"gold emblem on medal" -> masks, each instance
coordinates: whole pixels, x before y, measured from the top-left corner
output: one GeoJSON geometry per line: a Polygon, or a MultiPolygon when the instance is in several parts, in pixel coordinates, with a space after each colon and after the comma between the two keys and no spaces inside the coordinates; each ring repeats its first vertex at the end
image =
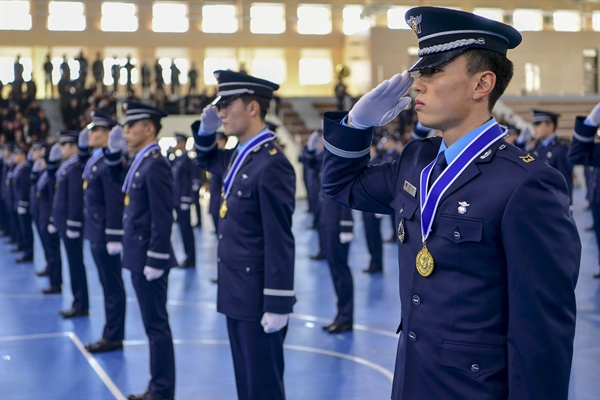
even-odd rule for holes
{"type": "Polygon", "coordinates": [[[83,183],[83,190],[87,190],[88,185],[88,181],[86,180],[84,180],[83,183]]]}
{"type": "Polygon", "coordinates": [[[219,212],[220,218],[224,219],[226,217],[228,210],[227,201],[225,200],[222,201],[219,212]]]}
{"type": "Polygon", "coordinates": [[[124,205],[127,206],[130,204],[130,198],[128,194],[126,194],[124,200],[124,205]]]}
{"type": "Polygon", "coordinates": [[[428,250],[425,244],[422,249],[417,253],[416,260],[416,269],[422,276],[427,277],[433,272],[434,266],[434,260],[431,254],[428,250]]]}

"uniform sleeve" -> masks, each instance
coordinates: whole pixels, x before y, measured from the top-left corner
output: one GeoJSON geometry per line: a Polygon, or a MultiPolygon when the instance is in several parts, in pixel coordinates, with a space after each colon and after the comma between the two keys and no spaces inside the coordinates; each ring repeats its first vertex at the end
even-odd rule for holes
{"type": "Polygon", "coordinates": [[[102,177],[103,190],[106,214],[105,225],[105,238],[106,242],[122,242],[124,232],[123,225],[123,220],[124,196],[121,190],[121,186],[110,178],[107,170],[102,177]]]}
{"type": "Polygon", "coordinates": [[[585,117],[577,116],[575,124],[575,131],[568,155],[569,161],[573,164],[579,164],[596,167],[600,166],[600,146],[594,143],[594,138],[598,129],[597,127],[594,127],[584,124],[585,117]]]}
{"type": "Polygon", "coordinates": [[[581,252],[581,244],[575,224],[570,214],[568,189],[563,179],[559,179],[559,172],[551,168],[543,168],[533,172],[520,183],[509,200],[502,219],[502,239],[505,249],[507,269],[509,315],[507,336],[509,393],[512,399],[567,399],[572,358],[576,316],[575,287],[579,271],[581,252]]]}
{"type": "Polygon", "coordinates": [[[171,193],[173,189],[172,176],[170,169],[166,160],[162,159],[153,160],[146,179],[148,194],[148,200],[151,225],[150,241],[146,255],[146,265],[158,269],[168,269],[171,251],[171,244],[170,239],[173,220],[173,204],[172,195],[164,195],[171,193]]]}
{"type": "Polygon", "coordinates": [[[264,287],[263,291],[264,299],[264,312],[283,314],[291,313],[296,300],[294,292],[294,268],[295,246],[292,231],[292,216],[295,206],[295,172],[287,160],[281,159],[265,168],[260,178],[258,194],[263,227],[264,243],[264,287]]]}
{"type": "Polygon", "coordinates": [[[372,129],[361,130],[346,126],[338,123],[346,114],[339,112],[327,112],[324,119],[324,142],[325,148],[322,185],[324,193],[340,203],[354,209],[384,214],[392,214],[393,210],[390,205],[394,197],[395,185],[398,163],[388,163],[376,165],[369,165],[372,129]]]}
{"type": "Polygon", "coordinates": [[[188,205],[192,203],[192,198],[193,172],[194,174],[193,166],[191,160],[186,153],[181,157],[185,157],[182,164],[181,178],[180,199],[180,204],[188,204],[188,205]]]}
{"type": "Polygon", "coordinates": [[[90,147],[82,147],[78,146],[78,159],[80,164],[84,166],[85,166],[91,155],[91,151],[90,147]]]}
{"type": "Polygon", "coordinates": [[[113,153],[109,152],[107,148],[103,150],[104,156],[104,161],[108,167],[109,176],[111,180],[119,185],[122,185],[125,179],[125,177],[129,168],[124,166],[121,151],[113,153]]]}
{"type": "Polygon", "coordinates": [[[27,167],[23,167],[20,171],[17,179],[19,184],[15,185],[18,190],[17,194],[17,207],[21,207],[29,209],[29,198],[30,180],[29,171],[27,167]]]}
{"type": "Polygon", "coordinates": [[[68,230],[76,232],[81,232],[83,227],[83,199],[84,193],[83,188],[82,169],[79,164],[70,166],[68,179],[66,183],[67,185],[68,197],[67,218],[66,224],[68,230]]]}
{"type": "Polygon", "coordinates": [[[340,233],[353,233],[354,223],[352,211],[349,207],[343,206],[340,210],[340,233]]]}

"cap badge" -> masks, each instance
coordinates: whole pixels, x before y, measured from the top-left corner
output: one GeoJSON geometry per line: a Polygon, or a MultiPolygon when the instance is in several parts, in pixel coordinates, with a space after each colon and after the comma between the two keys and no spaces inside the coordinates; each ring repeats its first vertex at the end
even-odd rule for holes
{"type": "Polygon", "coordinates": [[[416,17],[411,16],[408,21],[408,23],[413,30],[414,30],[416,34],[420,34],[421,32],[421,25],[422,15],[420,15],[416,17]]]}

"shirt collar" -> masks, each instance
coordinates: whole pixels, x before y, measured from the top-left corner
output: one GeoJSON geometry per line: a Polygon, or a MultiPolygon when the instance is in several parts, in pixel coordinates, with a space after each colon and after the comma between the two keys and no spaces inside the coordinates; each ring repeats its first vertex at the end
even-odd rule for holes
{"type": "Polygon", "coordinates": [[[543,140],[541,143],[544,147],[548,146],[556,137],[556,134],[553,134],[552,136],[547,139],[543,140]]]}
{"type": "Polygon", "coordinates": [[[497,123],[494,117],[491,117],[490,120],[463,136],[449,147],[448,148],[444,140],[442,140],[442,143],[439,149],[438,154],[443,151],[447,162],[449,164],[457,157],[466,146],[470,143],[482,132],[490,127],[492,125],[497,123]]]}

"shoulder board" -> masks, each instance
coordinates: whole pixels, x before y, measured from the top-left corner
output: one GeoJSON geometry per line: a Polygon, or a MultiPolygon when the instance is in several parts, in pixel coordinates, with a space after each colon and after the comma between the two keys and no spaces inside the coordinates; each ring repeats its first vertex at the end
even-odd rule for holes
{"type": "Polygon", "coordinates": [[[546,166],[546,164],[538,159],[532,152],[525,152],[521,150],[515,146],[507,143],[502,143],[498,148],[495,154],[497,156],[520,166],[525,169],[530,170],[540,168],[546,166]]]}

